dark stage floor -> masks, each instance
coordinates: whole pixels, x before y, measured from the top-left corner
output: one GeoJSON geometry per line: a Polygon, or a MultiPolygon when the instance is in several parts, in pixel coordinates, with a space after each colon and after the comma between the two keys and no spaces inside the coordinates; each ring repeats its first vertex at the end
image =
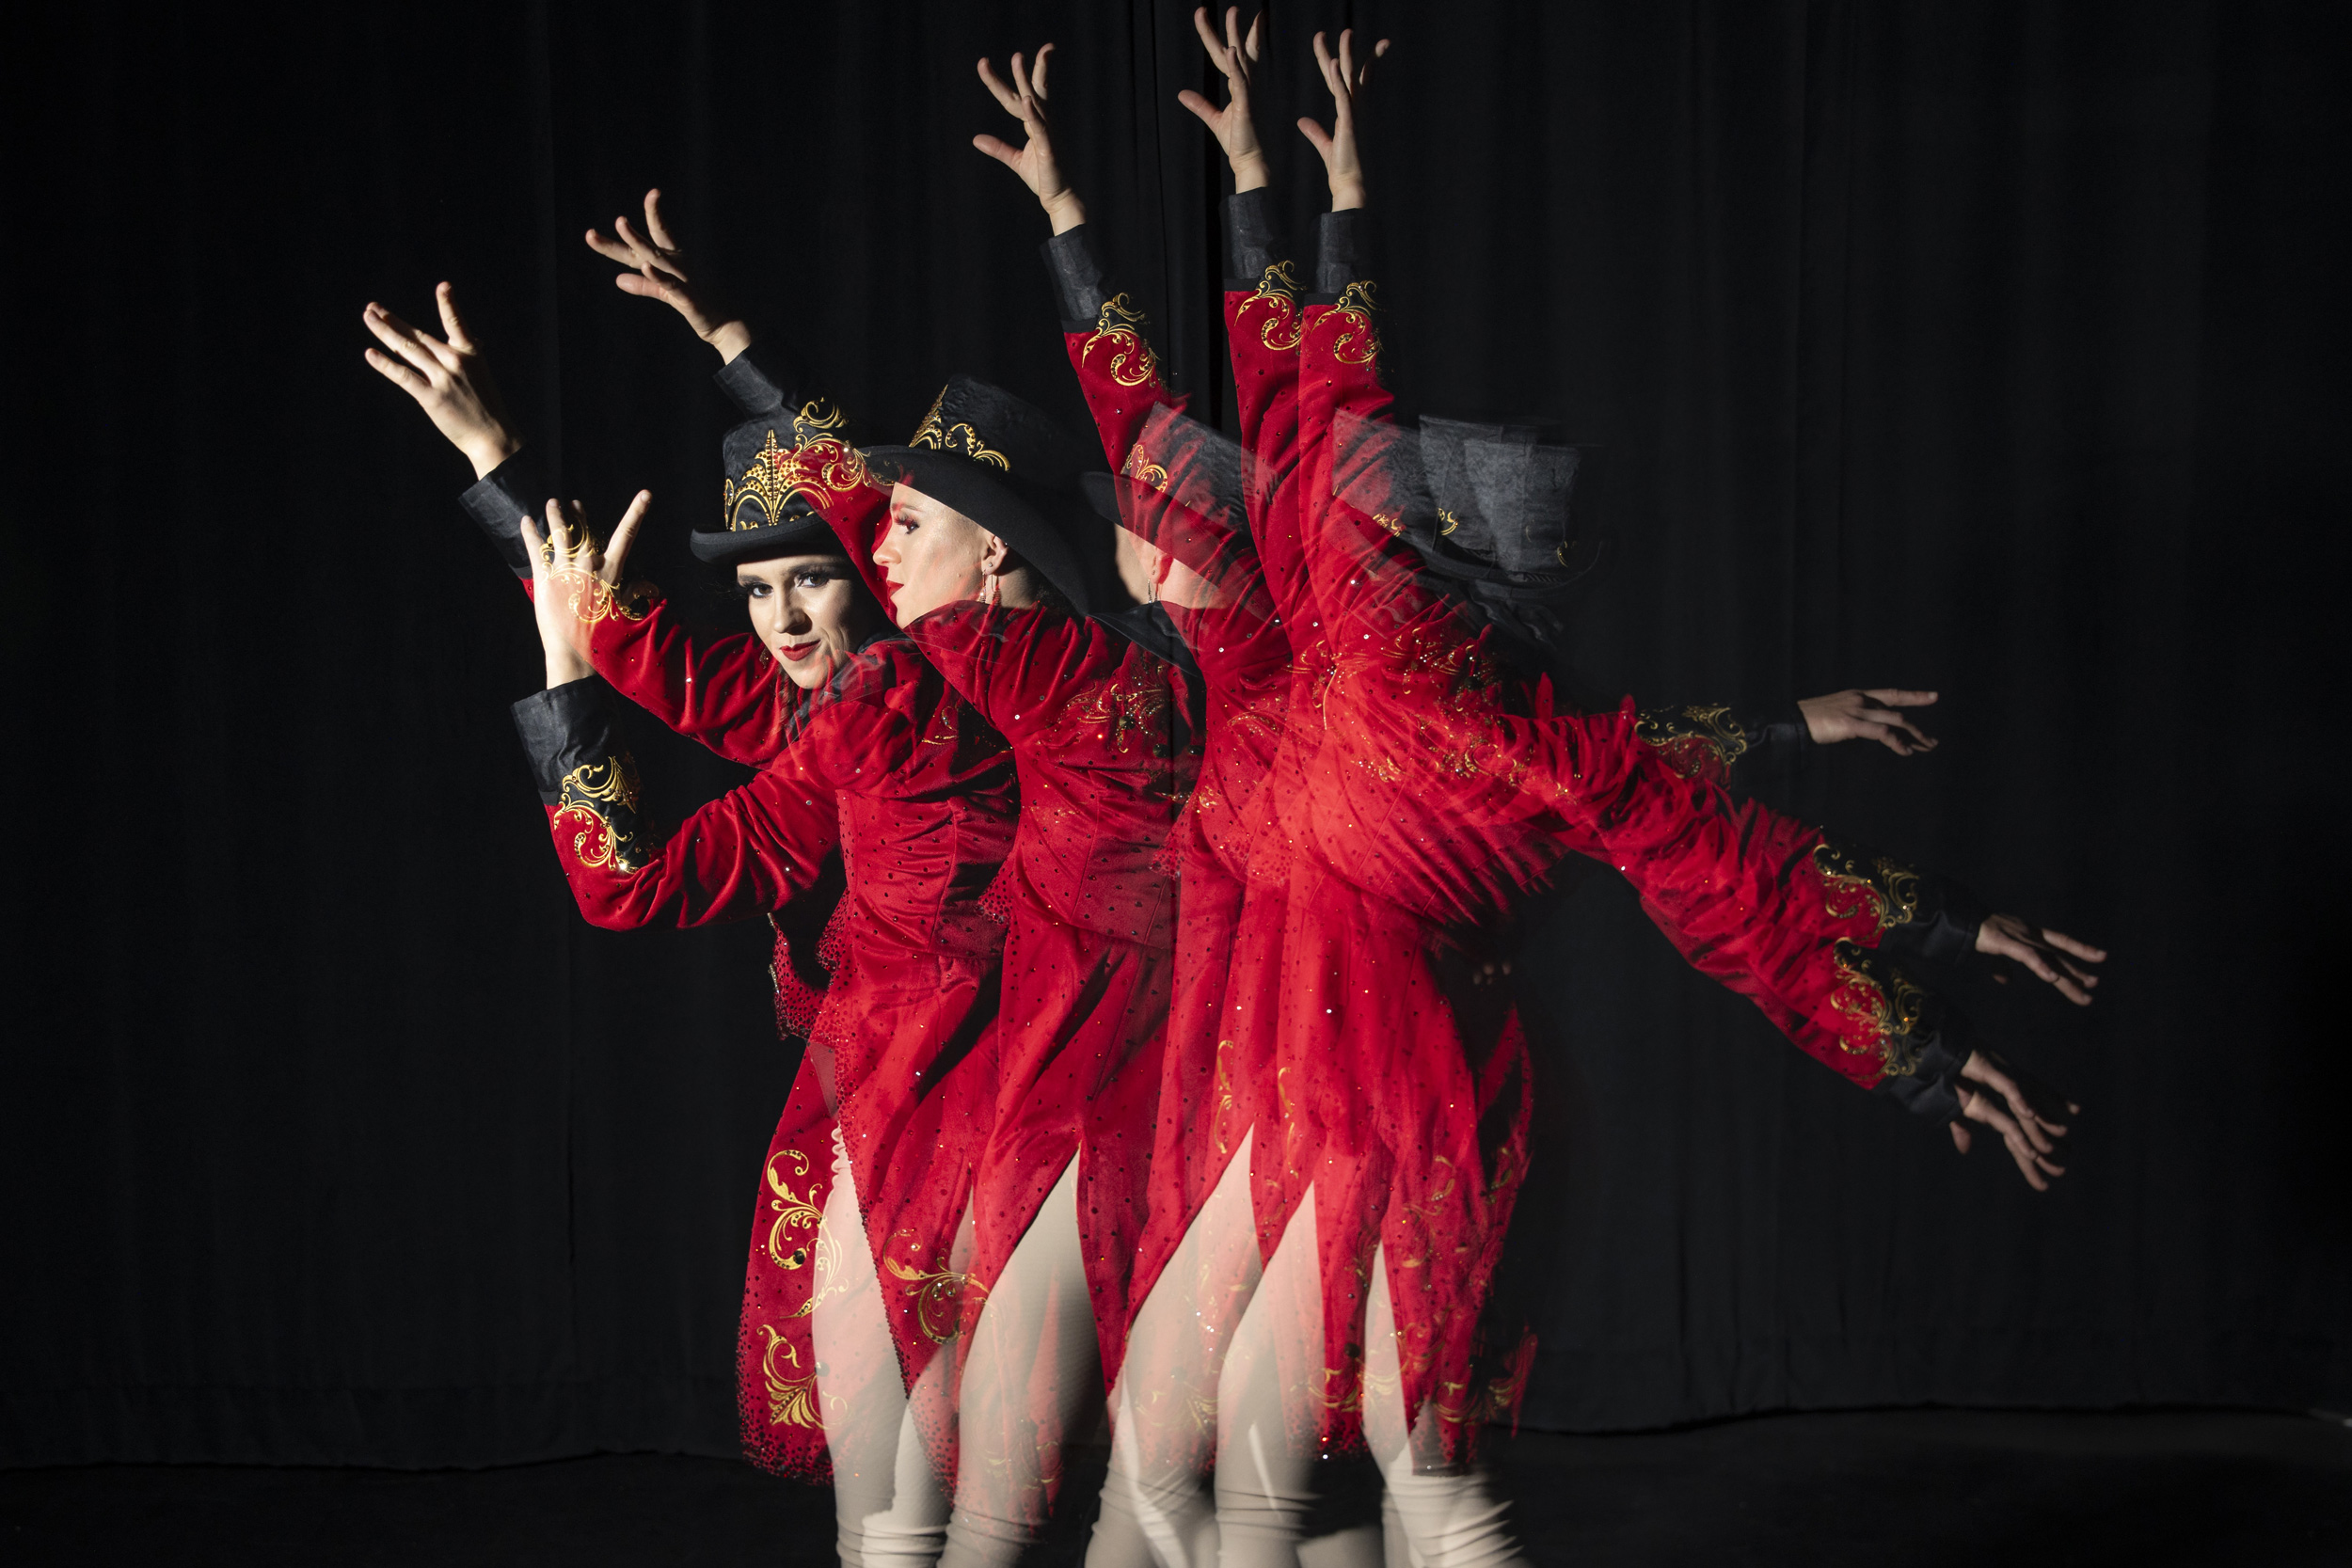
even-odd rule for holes
{"type": "MultiPolygon", "coordinates": [[[[1527,1436],[1496,1444],[1496,1460],[1537,1562],[1579,1565],[1776,1563],[1890,1565],[2028,1562],[2042,1568],[2110,1563],[2352,1564],[2352,1429],[2293,1416],[2215,1412],[2114,1415],[1901,1412],[1761,1418],[1666,1433],[1609,1437],[1527,1436]]],[[[0,1560],[11,1564],[647,1564],[818,1563],[832,1560],[827,1497],[721,1460],[628,1454],[472,1473],[132,1465],[0,1473],[0,1560]]]]}

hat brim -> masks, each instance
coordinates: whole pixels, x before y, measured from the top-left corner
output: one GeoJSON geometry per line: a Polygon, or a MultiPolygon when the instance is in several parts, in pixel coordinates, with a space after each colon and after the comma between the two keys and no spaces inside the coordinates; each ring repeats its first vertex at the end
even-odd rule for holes
{"type": "Polygon", "coordinates": [[[820,515],[811,512],[780,522],[755,528],[710,532],[696,531],[690,535],[690,546],[696,558],[709,563],[728,563],[794,555],[844,555],[848,554],[838,536],[820,515]]]}
{"type": "MultiPolygon", "coordinates": [[[[920,493],[959,512],[1005,542],[1023,561],[1038,569],[1081,614],[1090,613],[1094,598],[1091,582],[1071,531],[1100,511],[1093,493],[1082,483],[1079,493],[1052,490],[960,454],[926,448],[889,446],[864,450],[868,473],[880,483],[906,483],[920,493]]],[[[1111,518],[1116,519],[1115,497],[1103,485],[1103,499],[1112,501],[1111,518]]]]}

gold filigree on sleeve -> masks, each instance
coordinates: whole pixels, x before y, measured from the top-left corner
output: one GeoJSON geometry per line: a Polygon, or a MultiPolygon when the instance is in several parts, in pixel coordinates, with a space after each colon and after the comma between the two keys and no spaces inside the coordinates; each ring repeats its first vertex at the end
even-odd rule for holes
{"type": "Polygon", "coordinates": [[[1262,345],[1274,353],[1295,351],[1301,342],[1302,324],[1296,304],[1302,291],[1290,261],[1280,260],[1268,265],[1254,291],[1236,310],[1236,324],[1243,326],[1256,325],[1262,345]]]}
{"type": "Polygon", "coordinates": [[[1157,373],[1156,356],[1139,331],[1147,319],[1123,292],[1102,304],[1094,331],[1081,347],[1080,360],[1090,357],[1099,342],[1110,349],[1106,371],[1112,380],[1121,387],[1141,387],[1152,381],[1157,373]]]}
{"type": "Polygon", "coordinates": [[[1653,747],[1669,766],[1687,779],[1707,775],[1721,783],[1728,777],[1730,767],[1755,744],[1743,726],[1730,717],[1727,705],[1690,706],[1665,713],[1643,712],[1636,717],[1635,736],[1653,747]]]}
{"type": "Polygon", "coordinates": [[[1927,995],[1878,953],[1841,937],[1835,944],[1834,960],[1841,981],[1832,1002],[1844,1022],[1840,1044],[1851,1054],[1877,1057],[1885,1076],[1901,1077],[1914,1074],[1931,1032],[1923,1021],[1927,995]]]}
{"type": "Polygon", "coordinates": [[[572,769],[564,779],[553,820],[560,826],[577,827],[570,848],[579,864],[592,868],[610,867],[626,877],[642,870],[650,858],[641,835],[638,807],[640,789],[632,760],[625,753],[572,769]]]}
{"type": "Polygon", "coordinates": [[[1880,931],[1913,922],[1918,914],[1921,880],[1916,873],[1881,855],[1865,862],[1859,854],[1842,849],[1823,838],[1813,851],[1814,863],[1827,887],[1826,909],[1834,918],[1846,919],[1869,910],[1880,931]]]}
{"type": "Polygon", "coordinates": [[[1340,364],[1366,365],[1378,359],[1382,347],[1375,324],[1375,286],[1371,281],[1359,279],[1348,283],[1332,307],[1332,315],[1342,321],[1331,345],[1332,356],[1340,364]]]}

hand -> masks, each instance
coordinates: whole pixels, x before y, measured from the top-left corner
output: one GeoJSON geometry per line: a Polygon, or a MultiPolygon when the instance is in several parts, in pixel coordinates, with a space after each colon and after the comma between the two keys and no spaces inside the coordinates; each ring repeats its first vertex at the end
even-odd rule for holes
{"type": "Polygon", "coordinates": [[[645,232],[642,233],[624,216],[615,218],[616,239],[606,239],[593,227],[585,232],[586,243],[596,254],[628,268],[613,279],[624,293],[660,300],[678,311],[698,337],[721,353],[723,361],[731,362],[752,342],[749,327],[716,300],[707,276],[698,286],[690,279],[683,249],[667,229],[660,209],[660,191],[649,189],[644,199],[645,232]]]}
{"type": "Polygon", "coordinates": [[[638,529],[650,506],[651,493],[641,489],[614,529],[610,543],[601,548],[586,525],[580,502],[573,500],[567,510],[554,498],[546,502],[547,531],[543,535],[527,514],[519,518],[520,530],[532,568],[534,619],[541,636],[548,688],[570,683],[595,672],[588,645],[590,629],[608,613],[638,529]]]}
{"type": "MultiPolygon", "coordinates": [[[[2067,1126],[2049,1119],[2032,1101],[2019,1077],[2004,1070],[2006,1064],[1981,1052],[1972,1052],[1963,1069],[1959,1096],[1964,1118],[1948,1124],[1955,1146],[1964,1156],[1972,1147],[1973,1135],[1965,1121],[1978,1121],[1998,1132],[2028,1184],[2038,1191],[2048,1190],[2046,1176],[2061,1176],[2065,1169],[2048,1157],[2057,1150],[2055,1139],[2066,1135],[2067,1126]]],[[[2067,1101],[2068,1115],[2079,1114],[2080,1105],[2067,1101]]]]}
{"type": "Polygon", "coordinates": [[[1207,125],[1225,152],[1234,178],[1236,194],[1264,187],[1269,182],[1266,164],[1252,119],[1249,96],[1251,72],[1261,56],[1261,40],[1265,13],[1262,8],[1245,40],[1239,32],[1238,7],[1228,8],[1225,16],[1225,40],[1221,43],[1210,25],[1208,8],[1200,7],[1193,13],[1197,30],[1213,61],[1227,82],[1229,100],[1224,109],[1216,110],[1201,93],[1188,88],[1177,94],[1180,103],[1207,125]]]}
{"type": "MultiPolygon", "coordinates": [[[[2099,984],[2099,976],[2082,968],[2074,960],[2094,964],[2105,961],[2107,952],[2052,929],[2038,927],[2010,914],[1988,915],[1979,927],[1975,947],[1978,952],[2017,962],[2058,989],[2070,1002],[2085,1006],[2092,1001],[2090,991],[2099,984]]],[[[2006,985],[2007,974],[1996,970],[1994,979],[2006,985]]]]}
{"type": "Polygon", "coordinates": [[[1063,178],[1054,152],[1046,113],[1046,77],[1053,43],[1041,45],[1033,63],[1025,66],[1024,55],[1015,52],[1009,59],[1010,86],[997,78],[988,58],[982,57],[977,63],[978,75],[1002,107],[1021,121],[1027,140],[1019,150],[994,135],[975,135],[974,148],[1013,170],[1030,189],[1051,219],[1053,231],[1057,236],[1086,222],[1084,204],[1063,178]]]}
{"type": "Polygon", "coordinates": [[[1313,47],[1319,70],[1334,99],[1335,118],[1329,133],[1311,118],[1302,117],[1296,124],[1323,158],[1329,182],[1333,211],[1359,209],[1366,204],[1366,185],[1357,141],[1355,112],[1357,101],[1368,80],[1371,60],[1386,55],[1391,40],[1380,40],[1360,68],[1354,59],[1351,30],[1342,30],[1337,59],[1328,51],[1323,32],[1315,34],[1313,47]]]}
{"type": "Polygon", "coordinates": [[[1901,709],[1931,705],[1938,700],[1937,692],[1889,689],[1848,689],[1798,702],[1812,740],[1824,746],[1856,738],[1876,739],[1901,756],[1934,750],[1938,742],[1916,726],[1901,709]],[[1907,732],[1912,738],[1907,742],[1899,732],[1907,732]]]}
{"type": "Polygon", "coordinates": [[[453,286],[445,281],[437,285],[436,299],[447,339],[438,339],[412,327],[374,301],[363,309],[363,323],[384,347],[365,350],[366,363],[414,397],[442,435],[472,462],[477,479],[485,477],[520,449],[475,342],[469,335],[454,306],[453,286]]]}

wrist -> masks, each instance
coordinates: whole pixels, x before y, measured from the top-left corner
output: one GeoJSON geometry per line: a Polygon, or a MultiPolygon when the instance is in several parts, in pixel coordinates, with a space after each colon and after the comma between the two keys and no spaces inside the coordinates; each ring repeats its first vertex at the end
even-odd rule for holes
{"type": "Polygon", "coordinates": [[[466,443],[461,450],[472,465],[477,481],[485,479],[521,450],[522,442],[500,427],[493,427],[491,431],[466,443]]]}
{"type": "Polygon", "coordinates": [[[1270,185],[1268,167],[1262,152],[1254,151],[1232,156],[1228,161],[1234,180],[1234,194],[1238,195],[1270,185]]]}
{"type": "Polygon", "coordinates": [[[1082,226],[1088,221],[1083,200],[1073,191],[1065,189],[1050,198],[1043,199],[1041,203],[1052,224],[1052,233],[1058,235],[1082,226]]]}
{"type": "Polygon", "coordinates": [[[748,325],[737,319],[719,325],[704,336],[704,341],[721,355],[723,363],[731,363],[750,346],[753,340],[748,325]]]}
{"type": "Polygon", "coordinates": [[[593,662],[583,650],[574,647],[566,640],[553,642],[543,642],[544,664],[547,688],[552,689],[572,684],[596,673],[593,662]]]}
{"type": "Polygon", "coordinates": [[[1344,181],[1335,180],[1331,182],[1332,212],[1360,210],[1367,205],[1366,187],[1360,179],[1344,181]]]}

